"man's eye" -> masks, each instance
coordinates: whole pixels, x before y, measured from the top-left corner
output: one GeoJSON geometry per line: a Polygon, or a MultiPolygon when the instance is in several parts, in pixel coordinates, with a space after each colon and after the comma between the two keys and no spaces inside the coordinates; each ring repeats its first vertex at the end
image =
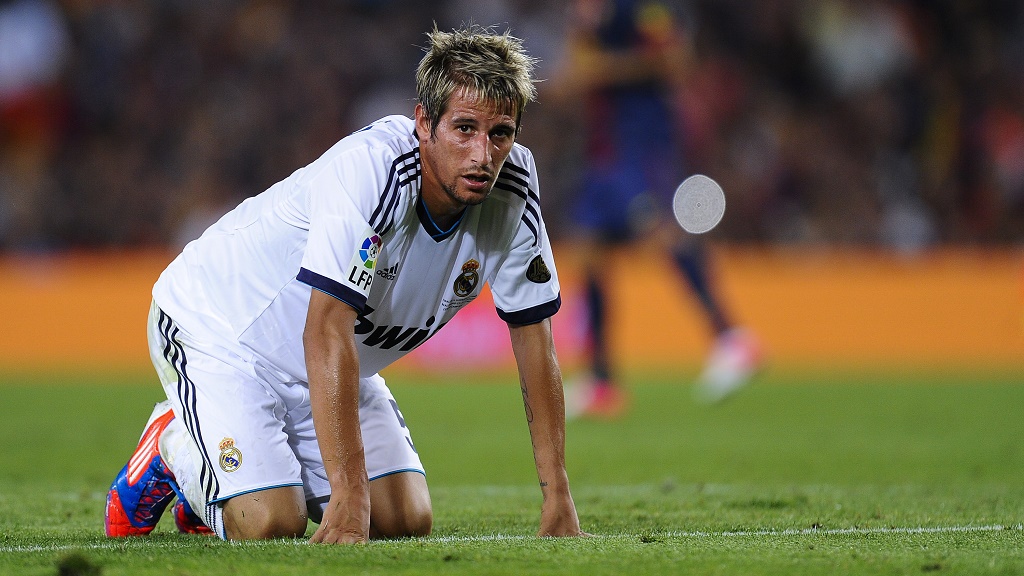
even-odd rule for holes
{"type": "Polygon", "coordinates": [[[461,125],[457,127],[458,128],[456,129],[463,133],[469,133],[472,131],[472,127],[468,125],[461,125]]]}

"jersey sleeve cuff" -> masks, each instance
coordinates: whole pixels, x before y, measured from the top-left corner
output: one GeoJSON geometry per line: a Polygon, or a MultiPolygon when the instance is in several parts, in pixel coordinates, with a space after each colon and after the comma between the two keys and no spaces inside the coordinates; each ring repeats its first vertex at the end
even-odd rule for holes
{"type": "Polygon", "coordinates": [[[559,310],[561,303],[560,293],[555,299],[546,303],[519,311],[511,312],[506,312],[497,307],[496,310],[499,317],[507,323],[517,325],[524,325],[535,324],[552,316],[559,310]]]}
{"type": "Polygon", "coordinates": [[[366,296],[336,281],[316,273],[302,267],[296,277],[297,280],[348,304],[354,308],[359,312],[363,311],[367,300],[366,296]]]}

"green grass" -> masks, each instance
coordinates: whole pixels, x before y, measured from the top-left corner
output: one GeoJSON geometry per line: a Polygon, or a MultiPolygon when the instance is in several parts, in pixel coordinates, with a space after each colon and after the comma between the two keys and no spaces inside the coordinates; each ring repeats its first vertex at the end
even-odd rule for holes
{"type": "Polygon", "coordinates": [[[391,381],[428,472],[435,510],[435,532],[430,538],[345,547],[309,546],[298,540],[231,544],[208,538],[179,536],[167,518],[150,538],[111,541],[102,535],[103,497],[113,474],[124,464],[160,391],[150,376],[7,376],[0,379],[0,574],[101,573],[107,575],[348,574],[1024,574],[1024,384],[1021,374],[767,374],[758,384],[723,406],[705,407],[692,403],[688,389],[663,377],[634,378],[632,412],[620,422],[571,422],[568,431],[568,467],[581,522],[595,538],[566,540],[536,539],[540,500],[516,378],[510,375],[412,383],[397,377],[391,381]]]}

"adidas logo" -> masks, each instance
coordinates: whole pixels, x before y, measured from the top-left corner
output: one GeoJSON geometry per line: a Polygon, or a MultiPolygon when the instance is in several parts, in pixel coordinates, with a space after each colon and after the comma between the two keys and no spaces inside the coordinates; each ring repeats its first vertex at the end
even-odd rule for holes
{"type": "Polygon", "coordinates": [[[386,280],[391,281],[395,279],[397,272],[399,264],[397,263],[392,266],[388,268],[384,269],[377,269],[376,274],[386,280]]]}

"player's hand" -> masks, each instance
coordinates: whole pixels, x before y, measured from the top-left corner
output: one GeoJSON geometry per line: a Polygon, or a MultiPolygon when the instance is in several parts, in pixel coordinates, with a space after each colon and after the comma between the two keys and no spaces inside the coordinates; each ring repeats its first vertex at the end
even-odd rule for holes
{"type": "Polygon", "coordinates": [[[351,495],[347,498],[337,497],[333,493],[323,513],[322,522],[311,538],[309,543],[344,544],[355,544],[366,543],[369,538],[370,510],[368,494],[362,495],[351,495]]]}
{"type": "Polygon", "coordinates": [[[537,534],[540,537],[587,537],[591,535],[583,532],[580,527],[578,518],[572,498],[568,496],[557,498],[546,498],[542,506],[540,527],[537,534]]]}

